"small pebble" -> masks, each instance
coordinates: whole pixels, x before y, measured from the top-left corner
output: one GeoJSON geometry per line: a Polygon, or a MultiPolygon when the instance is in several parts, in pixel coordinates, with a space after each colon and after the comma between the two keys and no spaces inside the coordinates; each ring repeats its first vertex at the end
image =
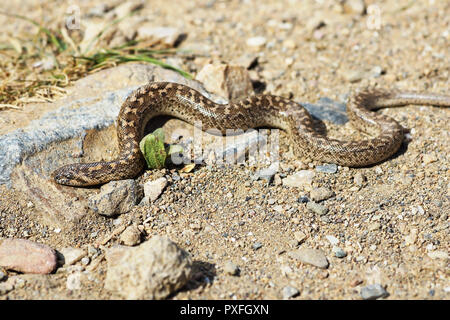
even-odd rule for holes
{"type": "Polygon", "coordinates": [[[303,188],[303,189],[308,191],[312,189],[311,186],[313,179],[315,175],[314,171],[310,170],[301,170],[298,172],[294,173],[294,174],[287,177],[282,180],[283,185],[289,187],[294,187],[303,188]]]}
{"type": "Polygon", "coordinates": [[[305,248],[301,248],[295,251],[290,251],[289,256],[300,261],[304,263],[313,265],[320,268],[325,269],[329,266],[329,263],[323,251],[315,249],[305,248]]]}
{"type": "Polygon", "coordinates": [[[238,275],[240,270],[238,266],[232,262],[231,261],[227,261],[224,265],[223,269],[225,270],[223,271],[230,275],[234,276],[238,275]]]}
{"type": "Polygon", "coordinates": [[[353,83],[357,82],[361,80],[365,77],[365,72],[364,72],[360,70],[347,70],[342,73],[345,80],[349,82],[353,83]]]}
{"type": "Polygon", "coordinates": [[[294,237],[298,244],[299,244],[303,243],[307,236],[305,235],[306,234],[300,231],[296,231],[295,233],[294,231],[294,237]]]}
{"type": "Polygon", "coordinates": [[[267,183],[271,183],[277,171],[274,168],[270,167],[268,168],[264,168],[260,170],[259,170],[252,176],[252,180],[256,181],[257,180],[263,180],[267,182],[267,183]]]}
{"type": "Polygon", "coordinates": [[[17,288],[24,288],[26,283],[26,281],[24,279],[20,278],[16,278],[15,281],[14,287],[17,288]]]}
{"type": "Polygon", "coordinates": [[[273,210],[279,213],[283,213],[285,211],[282,205],[277,205],[273,207],[273,210]]]}
{"type": "Polygon", "coordinates": [[[364,183],[366,181],[366,177],[361,173],[359,172],[355,174],[354,178],[354,182],[357,186],[361,187],[364,183]]]}
{"type": "Polygon", "coordinates": [[[86,266],[87,265],[90,263],[90,258],[88,257],[84,257],[81,259],[81,263],[86,266]]]}
{"type": "Polygon", "coordinates": [[[0,283],[0,296],[5,294],[13,290],[14,288],[14,287],[13,283],[6,281],[8,282],[2,283],[0,283]]]}
{"type": "Polygon", "coordinates": [[[315,168],[317,172],[320,172],[333,174],[337,172],[338,170],[338,166],[335,164],[326,164],[322,165],[319,165],[315,168]]]}
{"type": "MultiPolygon", "coordinates": [[[[109,291],[114,291],[124,298],[129,300],[144,299],[148,300],[163,299],[185,286],[188,281],[193,277],[192,261],[190,255],[179,247],[167,237],[155,235],[150,239],[135,247],[117,246],[107,249],[105,257],[107,263],[106,278],[104,282],[104,288],[109,291]]],[[[201,276],[203,281],[207,281],[207,277],[201,276]]]]}
{"type": "Polygon", "coordinates": [[[326,235],[326,237],[325,235],[326,239],[331,243],[329,244],[336,245],[339,243],[339,239],[338,239],[335,237],[331,235],[326,235]]]}
{"type": "Polygon", "coordinates": [[[306,196],[300,196],[297,200],[297,202],[302,203],[307,203],[309,202],[309,198],[306,196]]]}
{"type": "Polygon", "coordinates": [[[363,0],[345,0],[343,4],[344,11],[347,13],[355,13],[361,15],[363,15],[366,8],[365,3],[363,0]]]}
{"type": "Polygon", "coordinates": [[[443,203],[442,201],[436,199],[432,201],[434,202],[433,203],[438,207],[442,207],[443,203]]]}
{"type": "Polygon", "coordinates": [[[414,244],[417,240],[418,229],[416,228],[412,228],[409,235],[405,236],[405,243],[406,245],[410,245],[414,244]]]}
{"type": "Polygon", "coordinates": [[[423,162],[424,165],[428,165],[429,164],[437,161],[438,160],[436,156],[433,154],[424,154],[422,158],[423,162]]]}
{"type": "Polygon", "coordinates": [[[371,76],[375,78],[378,78],[379,77],[385,72],[382,67],[378,66],[374,66],[376,67],[373,67],[370,71],[371,76]]]}
{"type": "Polygon", "coordinates": [[[343,258],[347,256],[347,252],[344,250],[336,246],[334,246],[332,250],[337,258],[343,258]]]}
{"type": "Polygon", "coordinates": [[[438,259],[447,260],[449,257],[448,253],[444,251],[431,251],[430,253],[429,251],[427,255],[432,259],[438,259]]]}
{"type": "Polygon", "coordinates": [[[112,216],[128,212],[135,206],[138,194],[136,182],[132,179],[125,179],[127,180],[112,181],[101,186],[99,193],[94,193],[89,197],[88,204],[89,208],[98,214],[111,217],[112,216]]]}
{"type": "Polygon", "coordinates": [[[68,275],[66,282],[66,288],[69,290],[80,290],[81,288],[81,273],[79,272],[78,272],[68,275]]]}
{"type": "Polygon", "coordinates": [[[275,186],[279,186],[282,185],[282,180],[279,174],[276,174],[274,177],[274,178],[273,182],[275,186]]]}
{"type": "Polygon", "coordinates": [[[322,205],[315,202],[309,201],[306,206],[308,210],[309,210],[321,216],[327,214],[329,210],[328,208],[322,205]]]}
{"type": "Polygon", "coordinates": [[[120,242],[125,245],[128,246],[134,246],[140,243],[141,241],[141,232],[135,224],[128,226],[121,235],[120,238],[120,242]]]}
{"type": "Polygon", "coordinates": [[[370,224],[369,223],[368,229],[371,231],[379,230],[381,228],[381,224],[378,222],[374,222],[370,224]]]}
{"type": "Polygon", "coordinates": [[[147,181],[144,185],[144,195],[145,195],[144,199],[148,199],[147,201],[153,202],[154,201],[160,196],[164,189],[167,185],[167,179],[163,177],[160,178],[152,181],[147,181]]]}
{"type": "Polygon", "coordinates": [[[387,291],[379,284],[372,284],[361,288],[360,294],[361,296],[364,300],[372,300],[380,298],[386,297],[389,295],[387,291]]]}
{"type": "Polygon", "coordinates": [[[255,242],[252,247],[253,247],[253,251],[254,249],[255,251],[259,249],[263,246],[260,242],[255,242]]]}
{"type": "Polygon", "coordinates": [[[255,47],[260,47],[265,45],[267,40],[266,39],[265,37],[259,36],[260,37],[256,37],[248,38],[246,42],[248,46],[255,47]]]}
{"type": "Polygon", "coordinates": [[[151,25],[144,24],[137,29],[137,34],[140,39],[153,39],[158,40],[169,46],[174,46],[178,42],[179,42],[182,37],[182,32],[176,28],[168,27],[155,27],[151,25]]]}
{"type": "Polygon", "coordinates": [[[335,194],[333,191],[328,188],[322,187],[318,188],[315,188],[311,191],[310,196],[312,200],[318,202],[329,199],[330,198],[334,196],[335,194]]]}
{"type": "Polygon", "coordinates": [[[87,15],[90,17],[100,17],[104,15],[108,10],[108,6],[106,3],[103,3],[96,5],[88,11],[87,15]]]}
{"type": "Polygon", "coordinates": [[[77,262],[80,261],[86,254],[84,249],[78,248],[67,247],[60,250],[60,253],[63,255],[64,259],[64,264],[67,265],[72,265],[77,262]]]}
{"type": "Polygon", "coordinates": [[[98,255],[100,252],[100,250],[96,248],[92,245],[88,245],[87,252],[88,250],[88,256],[92,258],[93,257],[98,256],[98,255]]]}
{"type": "Polygon", "coordinates": [[[285,286],[282,291],[283,299],[289,299],[297,296],[301,293],[300,292],[297,288],[290,286],[285,286]]]}
{"type": "Polygon", "coordinates": [[[375,169],[375,173],[378,175],[382,175],[383,173],[383,171],[381,167],[376,167],[375,169]]]}

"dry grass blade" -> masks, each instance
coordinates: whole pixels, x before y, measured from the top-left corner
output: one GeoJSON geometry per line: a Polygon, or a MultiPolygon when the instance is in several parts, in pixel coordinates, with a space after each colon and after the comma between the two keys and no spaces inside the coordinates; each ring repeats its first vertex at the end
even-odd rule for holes
{"type": "Polygon", "coordinates": [[[110,49],[100,49],[94,47],[94,43],[98,43],[102,36],[107,30],[135,13],[134,11],[106,25],[88,44],[86,52],[93,52],[80,55],[79,40],[74,40],[73,35],[63,28],[58,32],[52,31],[34,20],[24,16],[0,11],[1,15],[26,21],[38,27],[38,33],[30,38],[15,37],[10,39],[9,43],[0,44],[0,98],[1,110],[28,103],[45,101],[50,102],[64,93],[63,87],[91,73],[123,63],[140,61],[157,65],[178,72],[186,78],[193,78],[190,74],[158,59],[155,57],[179,53],[174,49],[154,50],[139,41],[132,41],[110,49]]]}
{"type": "Polygon", "coordinates": [[[89,53],[92,46],[95,42],[99,40],[102,36],[108,29],[124,20],[124,19],[129,17],[133,15],[134,13],[135,12],[130,12],[130,13],[118,19],[113,20],[110,24],[106,25],[89,43],[83,53],[84,54],[85,54],[89,53]]]}
{"type": "Polygon", "coordinates": [[[0,110],[9,109],[16,109],[18,110],[23,109],[19,106],[18,106],[10,104],[0,104],[0,110]]]}
{"type": "Polygon", "coordinates": [[[192,79],[192,75],[184,71],[166,63],[151,56],[156,53],[163,52],[165,51],[161,50],[159,51],[145,50],[145,53],[139,54],[127,54],[126,52],[115,50],[104,50],[89,56],[81,56],[77,59],[82,59],[88,61],[90,65],[89,69],[92,70],[101,68],[105,66],[105,65],[125,63],[126,62],[138,62],[136,61],[147,62],[161,66],[161,67],[173,70],[179,73],[188,79],[192,79]]]}
{"type": "Polygon", "coordinates": [[[0,11],[0,14],[11,17],[17,18],[22,20],[27,21],[38,27],[40,32],[44,32],[50,39],[53,44],[57,47],[59,52],[63,52],[66,48],[66,44],[61,40],[61,38],[55,35],[48,29],[42,26],[42,25],[35,21],[27,17],[15,14],[12,14],[0,11]]]}

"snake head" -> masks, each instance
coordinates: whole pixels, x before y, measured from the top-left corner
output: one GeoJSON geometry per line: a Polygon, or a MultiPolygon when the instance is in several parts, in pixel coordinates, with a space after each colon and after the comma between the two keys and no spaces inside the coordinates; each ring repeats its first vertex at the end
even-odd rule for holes
{"type": "Polygon", "coordinates": [[[51,175],[52,178],[56,183],[69,186],[80,186],[85,185],[85,182],[81,180],[80,179],[76,169],[74,165],[65,165],[55,170],[51,175]]]}

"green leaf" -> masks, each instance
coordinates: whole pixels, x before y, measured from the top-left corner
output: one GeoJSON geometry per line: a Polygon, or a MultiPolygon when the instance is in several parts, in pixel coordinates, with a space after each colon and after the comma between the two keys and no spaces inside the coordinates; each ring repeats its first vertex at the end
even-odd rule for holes
{"type": "Polygon", "coordinates": [[[177,153],[183,153],[183,148],[179,145],[174,144],[172,145],[164,145],[164,132],[162,128],[158,128],[152,133],[145,136],[140,142],[140,149],[150,169],[160,169],[164,167],[171,162],[170,155],[177,153]]]}
{"type": "Polygon", "coordinates": [[[160,141],[164,142],[165,136],[162,128],[159,128],[155,130],[152,134],[156,136],[160,141]]]}
{"type": "Polygon", "coordinates": [[[160,139],[162,134],[158,131],[155,136],[155,133],[146,135],[140,142],[140,149],[143,154],[149,168],[152,169],[160,169],[164,167],[167,154],[166,153],[164,145],[164,140],[160,139]]]}

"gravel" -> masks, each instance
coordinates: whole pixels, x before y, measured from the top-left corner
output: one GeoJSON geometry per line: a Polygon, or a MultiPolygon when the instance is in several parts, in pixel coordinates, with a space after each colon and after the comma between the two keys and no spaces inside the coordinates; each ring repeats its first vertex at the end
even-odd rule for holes
{"type": "MultiPolygon", "coordinates": [[[[149,171],[135,180],[139,185],[165,176],[170,182],[156,200],[131,209],[117,226],[110,217],[93,214],[85,206],[85,199],[98,192],[98,188],[73,188],[54,186],[46,176],[57,163],[110,159],[117,154],[114,121],[122,101],[135,86],[154,81],[173,81],[197,85],[172,71],[158,78],[153,67],[127,63],[92,74],[66,87],[67,95],[61,102],[56,94],[49,103],[24,103],[22,110],[0,109],[0,179],[16,189],[0,188],[0,238],[26,237],[54,248],[100,248],[99,253],[88,254],[92,261],[86,268],[79,263],[64,268],[55,275],[27,276],[23,289],[15,285],[15,273],[8,273],[8,280],[0,282],[1,299],[124,299],[118,291],[104,289],[108,260],[93,257],[119,245],[124,226],[136,224],[142,232],[143,243],[126,249],[138,248],[156,234],[168,237],[191,253],[194,261],[194,278],[183,290],[172,292],[170,298],[186,300],[211,299],[280,299],[285,286],[298,287],[304,299],[360,299],[359,288],[378,279],[366,279],[365,271],[375,265],[383,277],[382,287],[391,288],[388,299],[446,299],[448,295],[446,277],[435,276],[446,273],[447,261],[440,252],[447,252],[448,235],[446,166],[450,152],[445,134],[448,130],[448,109],[423,107],[387,108],[376,112],[392,117],[410,131],[401,152],[379,164],[363,168],[338,167],[334,174],[317,171],[318,160],[297,158],[289,147],[286,132],[280,131],[280,164],[283,169],[272,185],[251,176],[266,165],[198,166],[189,173],[179,172],[181,166],[149,171]],[[297,247],[323,249],[332,264],[329,272],[291,259],[286,252],[297,247]],[[322,217],[307,208],[306,203],[311,191],[322,186],[337,193],[320,203],[330,210],[322,217]],[[239,277],[218,274],[214,266],[221,266],[224,261],[233,261],[246,271],[239,277]],[[81,290],[66,290],[66,275],[81,271],[81,290]],[[309,182],[289,185],[288,180],[303,169],[315,174],[309,182]],[[347,258],[338,260],[334,246],[325,238],[331,234],[341,241],[337,245],[347,252],[347,258]],[[73,147],[57,154],[50,151],[66,144],[73,147]],[[299,245],[294,233],[301,230],[306,236],[299,245]],[[255,241],[263,243],[263,249],[254,251],[252,246],[255,241]],[[381,229],[368,230],[370,223],[381,223],[381,229]],[[292,272],[280,273],[280,265],[287,265],[292,272]],[[54,207],[53,195],[64,194],[54,207]],[[121,77],[112,76],[121,69],[121,77]],[[89,79],[96,80],[84,86],[89,79]]],[[[190,1],[173,3],[156,0],[150,5],[142,2],[143,9],[108,29],[101,41],[105,48],[110,44],[121,45],[142,26],[171,27],[188,35],[178,48],[183,54],[161,55],[162,59],[196,76],[207,64],[237,64],[247,71],[255,93],[268,93],[285,97],[304,104],[316,119],[315,128],[337,139],[365,139],[368,135],[354,131],[345,114],[345,103],[353,90],[372,86],[448,93],[446,1],[412,2],[405,11],[393,0],[383,1],[381,25],[375,30],[369,25],[373,16],[368,9],[362,15],[357,6],[349,7],[350,1],[290,1],[258,1],[258,11],[252,1],[231,2],[211,1],[207,5],[190,1]],[[247,46],[248,38],[266,37],[265,45],[247,46]],[[242,64],[235,62],[245,55],[242,64]]],[[[12,17],[0,16],[5,43],[12,33],[19,39],[29,39],[29,25],[12,17]]],[[[36,21],[42,20],[42,10],[35,10],[35,0],[4,2],[6,12],[21,12],[36,21]]],[[[83,17],[82,30],[70,36],[84,35],[88,24],[99,26],[115,19],[115,4],[109,3],[107,12],[100,10],[97,18],[83,17]]],[[[47,28],[59,31],[58,18],[64,15],[64,6],[44,5],[47,28]]],[[[180,121],[171,119],[162,126],[169,133],[171,127],[192,128],[180,121]]],[[[95,4],[83,2],[82,11],[88,13],[95,4]]],[[[31,77],[39,77],[41,68],[31,77]]]]}

